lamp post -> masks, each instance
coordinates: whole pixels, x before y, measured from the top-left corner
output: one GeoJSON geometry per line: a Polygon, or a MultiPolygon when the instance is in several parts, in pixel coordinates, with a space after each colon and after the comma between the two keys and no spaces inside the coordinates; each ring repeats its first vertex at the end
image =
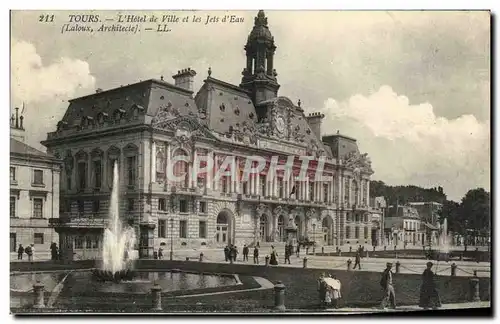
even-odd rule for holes
{"type": "Polygon", "coordinates": [[[315,255],[315,251],[316,239],[315,235],[316,223],[314,223],[312,224],[313,228],[313,243],[314,241],[313,249],[313,255],[315,255]]]}

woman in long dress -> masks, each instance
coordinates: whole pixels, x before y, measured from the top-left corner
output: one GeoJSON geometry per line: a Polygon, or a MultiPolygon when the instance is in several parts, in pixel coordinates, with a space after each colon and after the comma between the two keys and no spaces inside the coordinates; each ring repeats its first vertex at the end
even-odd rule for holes
{"type": "Polygon", "coordinates": [[[419,308],[420,307],[427,309],[431,308],[434,309],[441,307],[441,304],[439,296],[436,285],[434,281],[434,274],[431,269],[434,263],[431,262],[427,262],[427,269],[423,271],[422,278],[422,284],[420,294],[419,308]]]}
{"type": "Polygon", "coordinates": [[[272,247],[271,245],[272,250],[270,256],[270,265],[278,265],[277,257],[278,257],[276,252],[273,245],[272,247]]]}

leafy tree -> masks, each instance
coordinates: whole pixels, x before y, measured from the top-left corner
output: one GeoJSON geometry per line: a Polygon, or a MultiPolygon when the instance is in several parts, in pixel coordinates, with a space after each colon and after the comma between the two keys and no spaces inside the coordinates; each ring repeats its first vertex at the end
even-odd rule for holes
{"type": "Polygon", "coordinates": [[[491,222],[490,197],[490,193],[481,188],[473,189],[468,191],[461,201],[459,213],[460,213],[460,221],[467,222],[467,227],[474,230],[475,234],[489,235],[491,222]]]}
{"type": "Polygon", "coordinates": [[[461,213],[459,212],[460,208],[460,204],[454,201],[446,200],[443,205],[439,213],[439,219],[440,223],[443,223],[445,217],[447,220],[447,224],[448,228],[447,228],[449,232],[463,233],[464,230],[463,221],[461,218],[461,213]]]}

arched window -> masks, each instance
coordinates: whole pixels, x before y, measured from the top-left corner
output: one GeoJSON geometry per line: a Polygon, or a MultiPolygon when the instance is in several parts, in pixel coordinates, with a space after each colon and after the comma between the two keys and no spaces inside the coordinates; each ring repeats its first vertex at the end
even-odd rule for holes
{"type": "Polygon", "coordinates": [[[189,157],[187,152],[181,149],[177,149],[174,153],[173,160],[174,165],[173,166],[173,175],[177,178],[176,184],[181,187],[188,187],[188,181],[189,163],[188,165],[189,157]]]}
{"type": "Polygon", "coordinates": [[[158,151],[156,155],[156,178],[158,182],[162,182],[165,180],[166,160],[163,152],[162,151],[158,151]]]}

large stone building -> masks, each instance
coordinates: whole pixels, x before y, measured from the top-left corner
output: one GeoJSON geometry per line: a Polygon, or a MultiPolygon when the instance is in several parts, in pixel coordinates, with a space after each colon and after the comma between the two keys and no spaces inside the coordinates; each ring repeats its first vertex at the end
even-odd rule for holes
{"type": "Polygon", "coordinates": [[[35,259],[43,259],[50,256],[49,247],[52,242],[59,243],[58,235],[49,225],[49,220],[59,218],[59,187],[61,167],[62,163],[55,158],[30,146],[25,143],[25,131],[23,123],[23,115],[19,116],[18,107],[15,114],[11,119],[10,156],[10,244],[11,258],[18,258],[16,253],[19,243],[25,247],[34,243],[35,251],[35,259]]]}
{"type": "MultiPolygon", "coordinates": [[[[52,223],[60,235],[62,247],[68,257],[75,255],[90,257],[98,251],[108,212],[113,164],[118,162],[120,181],[120,210],[122,219],[136,230],[141,257],[150,257],[161,243],[178,247],[224,246],[229,243],[262,245],[286,241],[284,229],[294,221],[298,237],[314,240],[320,245],[341,246],[348,243],[371,243],[372,223],[369,205],[369,180],[373,172],[367,155],[359,152],[355,139],[339,134],[321,136],[322,115],[318,113],[306,115],[300,102],[296,104],[286,97],[278,96],[279,85],[273,59],[276,48],[264,12],[260,11],[245,46],[246,56],[241,84],[234,85],[215,78],[210,69],[203,85],[195,95],[193,88],[195,71],[186,69],[173,76],[174,84],[168,83],[161,77],[105,91],[99,89],[93,94],[71,100],[65,115],[44,143],[53,154],[64,160],[61,188],[62,217],[52,223]],[[173,158],[188,157],[190,162],[175,164],[175,172],[189,172],[208,156],[219,162],[226,156],[235,156],[239,166],[247,156],[263,156],[269,162],[272,156],[312,156],[325,158],[324,174],[332,176],[333,180],[319,184],[312,175],[318,163],[309,163],[309,180],[302,182],[279,175],[271,180],[267,176],[268,167],[245,182],[239,181],[240,170],[236,168],[217,182],[209,173],[190,176],[182,181],[171,181],[165,176],[173,158]],[[349,242],[357,236],[356,242],[349,242]]],[[[294,175],[298,174],[300,166],[298,162],[294,164],[294,175]]]]}

